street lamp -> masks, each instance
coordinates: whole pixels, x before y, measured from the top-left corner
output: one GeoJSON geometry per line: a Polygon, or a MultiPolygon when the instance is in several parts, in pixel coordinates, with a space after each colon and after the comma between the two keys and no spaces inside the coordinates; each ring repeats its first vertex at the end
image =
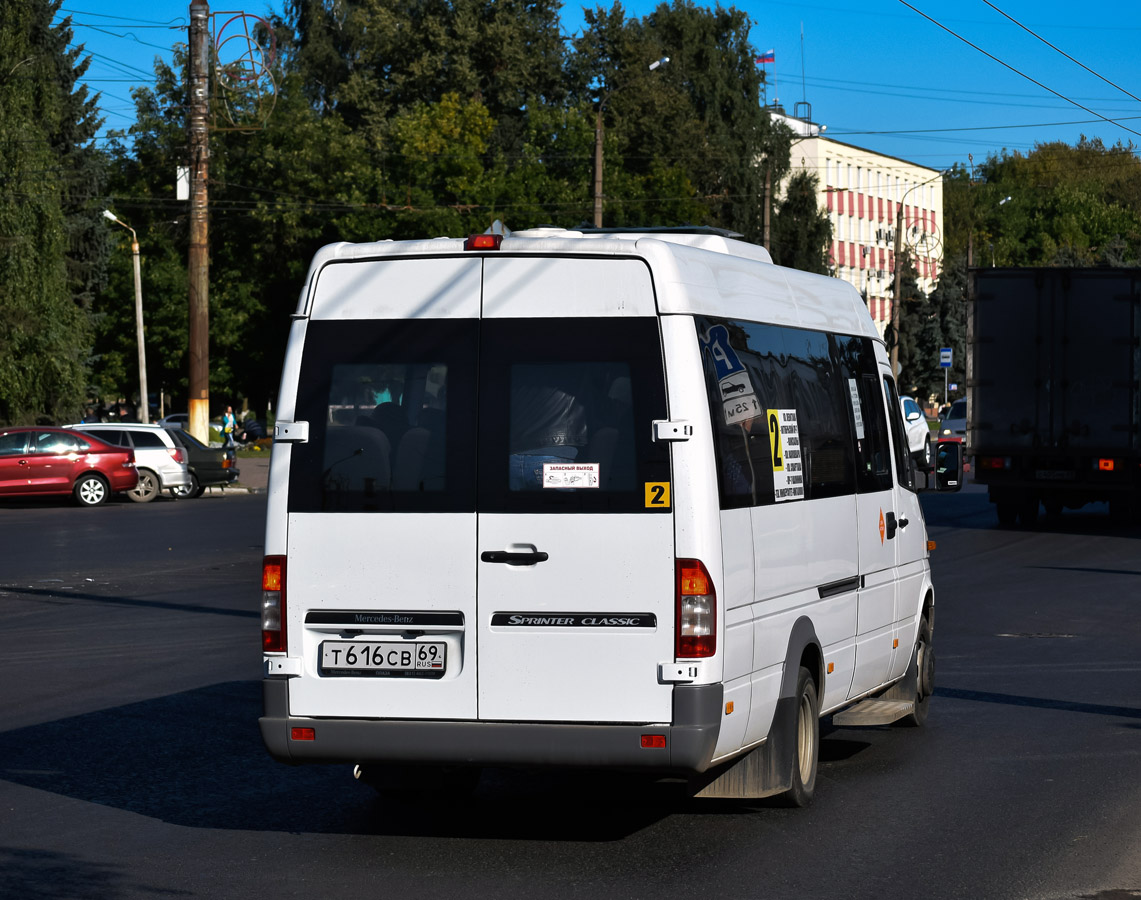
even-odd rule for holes
{"type": "Polygon", "coordinates": [[[894,281],[891,322],[893,334],[893,344],[890,351],[890,364],[893,377],[899,379],[898,362],[899,330],[900,321],[901,263],[901,253],[904,203],[911,192],[920,187],[925,186],[945,176],[947,172],[943,171],[934,177],[924,182],[916,184],[906,191],[897,203],[895,236],[894,245],[894,281]]]}
{"type": "Polygon", "coordinates": [[[110,211],[105,209],[102,214],[107,219],[127,229],[132,235],[133,270],[134,274],[136,330],[138,353],[140,396],[140,421],[145,424],[149,423],[149,402],[147,386],[142,304],[140,250],[135,230],[129,226],[110,211]]]}
{"type": "MultiPolygon", "coordinates": [[[[593,224],[595,228],[602,228],[603,208],[602,181],[603,177],[603,113],[611,92],[607,90],[599,103],[596,113],[595,149],[594,157],[595,167],[593,205],[593,224]]],[[[653,71],[670,62],[670,57],[663,57],[648,65],[648,71],[653,71]]]]}

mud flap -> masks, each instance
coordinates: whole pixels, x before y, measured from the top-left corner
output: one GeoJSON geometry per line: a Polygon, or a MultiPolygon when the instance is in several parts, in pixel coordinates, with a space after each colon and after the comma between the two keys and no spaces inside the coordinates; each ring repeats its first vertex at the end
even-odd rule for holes
{"type": "Polygon", "coordinates": [[[795,697],[783,697],[778,700],[770,733],[764,743],[745,755],[690,779],[689,784],[691,796],[703,798],[758,799],[786,792],[790,789],[796,750],[797,703],[795,697]]]}

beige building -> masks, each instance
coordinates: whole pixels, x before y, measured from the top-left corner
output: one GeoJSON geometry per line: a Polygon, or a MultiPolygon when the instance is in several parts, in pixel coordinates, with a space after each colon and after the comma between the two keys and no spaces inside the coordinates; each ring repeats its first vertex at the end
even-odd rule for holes
{"type": "Polygon", "coordinates": [[[833,275],[854,285],[865,298],[880,334],[890,321],[897,222],[902,218],[901,247],[909,248],[918,271],[921,290],[931,292],[942,266],[943,189],[941,172],[894,157],[888,156],[822,136],[825,127],[805,120],[782,115],[770,110],[774,120],[783,122],[799,136],[793,142],[790,163],[792,173],[806,170],[818,176],[818,207],[827,210],[832,224],[833,239],[829,259],[833,275]]]}

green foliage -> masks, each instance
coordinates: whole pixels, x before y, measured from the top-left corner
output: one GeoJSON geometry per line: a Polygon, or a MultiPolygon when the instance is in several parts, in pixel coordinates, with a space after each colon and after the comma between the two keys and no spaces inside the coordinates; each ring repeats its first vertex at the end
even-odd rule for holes
{"type": "Polygon", "coordinates": [[[73,418],[83,404],[90,343],[86,305],[102,283],[105,245],[93,228],[100,211],[92,196],[102,181],[102,160],[89,142],[99,124],[85,88],[74,88],[87,63],[77,61],[81,51],[67,48],[72,36],[68,20],[52,25],[60,1],[7,4],[0,19],[0,424],[73,418]]]}
{"type": "Polygon", "coordinates": [[[967,168],[956,166],[944,186],[947,254],[965,252],[969,242],[973,247],[973,264],[1006,266],[1101,265],[1137,265],[1141,252],[1141,164],[1132,145],[1106,148],[1100,140],[1082,139],[1074,146],[1058,142],[1040,144],[1027,154],[1005,152],[991,156],[977,168],[973,181],[967,168]]]}
{"type": "Polygon", "coordinates": [[[801,171],[790,178],[779,206],[773,218],[770,252],[777,264],[819,274],[829,274],[828,254],[832,239],[832,226],[827,212],[817,207],[818,178],[815,174],[801,171]]]}

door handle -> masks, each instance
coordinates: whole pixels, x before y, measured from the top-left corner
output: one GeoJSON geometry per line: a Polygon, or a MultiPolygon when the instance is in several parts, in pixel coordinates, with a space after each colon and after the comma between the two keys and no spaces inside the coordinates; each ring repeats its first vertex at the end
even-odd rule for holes
{"type": "MultiPolygon", "coordinates": [[[[894,513],[889,511],[885,514],[886,536],[887,539],[893,539],[900,524],[897,519],[894,513]]],[[[907,519],[903,519],[902,524],[906,524],[907,519]]]]}
{"type": "Polygon", "coordinates": [[[18,464],[22,466],[26,466],[28,463],[28,461],[24,459],[20,459],[18,464]]]}
{"type": "Polygon", "coordinates": [[[525,565],[532,565],[549,560],[549,554],[542,551],[484,551],[481,555],[481,562],[498,563],[516,566],[525,565]]]}
{"type": "Polygon", "coordinates": [[[901,529],[906,528],[910,521],[905,517],[899,517],[898,524],[901,529]]]}

